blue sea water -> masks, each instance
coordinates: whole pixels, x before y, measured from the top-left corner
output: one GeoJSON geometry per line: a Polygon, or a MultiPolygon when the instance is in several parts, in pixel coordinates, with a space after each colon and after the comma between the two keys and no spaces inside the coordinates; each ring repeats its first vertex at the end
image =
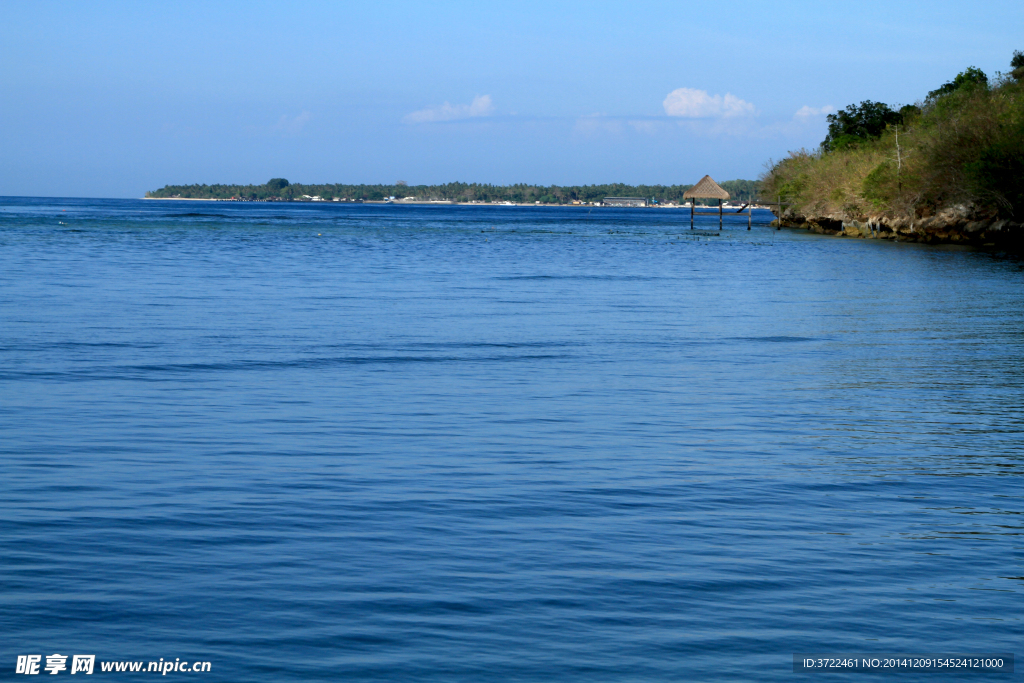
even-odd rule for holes
{"type": "MultiPolygon", "coordinates": [[[[210,660],[211,672],[167,675],[209,681],[562,681],[791,680],[793,652],[1019,652],[1024,626],[1024,260],[986,251],[819,237],[728,219],[722,234],[708,217],[691,233],[686,211],[663,210],[278,204],[4,198],[0,211],[0,679],[13,678],[19,654],[96,654],[97,661],[210,660]]],[[[900,680],[935,680],[935,674],[903,674],[900,680]]],[[[865,675],[830,674],[828,680],[863,680],[865,675]]]]}

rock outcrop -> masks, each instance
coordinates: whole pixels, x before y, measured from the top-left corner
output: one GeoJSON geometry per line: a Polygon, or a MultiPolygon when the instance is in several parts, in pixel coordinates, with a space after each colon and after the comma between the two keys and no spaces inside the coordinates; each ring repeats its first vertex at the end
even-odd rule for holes
{"type": "Polygon", "coordinates": [[[825,235],[935,244],[945,243],[984,246],[995,246],[1018,249],[1024,248],[1024,226],[1016,222],[998,218],[994,213],[977,210],[970,206],[958,205],[929,216],[899,217],[881,216],[850,216],[839,214],[820,216],[805,216],[794,213],[789,208],[772,225],[786,227],[801,228],[825,235]]]}

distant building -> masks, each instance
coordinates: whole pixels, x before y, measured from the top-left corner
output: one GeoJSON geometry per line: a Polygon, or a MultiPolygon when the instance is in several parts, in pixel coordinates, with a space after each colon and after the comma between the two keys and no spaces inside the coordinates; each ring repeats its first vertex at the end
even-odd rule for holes
{"type": "Polygon", "coordinates": [[[645,207],[649,204],[647,198],[631,197],[605,197],[602,202],[603,206],[626,207],[645,207]]]}

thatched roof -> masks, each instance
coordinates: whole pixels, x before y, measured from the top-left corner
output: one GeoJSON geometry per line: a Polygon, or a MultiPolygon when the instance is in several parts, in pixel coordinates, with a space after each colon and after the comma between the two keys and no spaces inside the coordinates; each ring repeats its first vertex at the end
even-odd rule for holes
{"type": "Polygon", "coordinates": [[[716,183],[709,175],[705,175],[697,184],[683,194],[684,199],[697,198],[707,198],[727,200],[730,198],[729,193],[716,183]]]}

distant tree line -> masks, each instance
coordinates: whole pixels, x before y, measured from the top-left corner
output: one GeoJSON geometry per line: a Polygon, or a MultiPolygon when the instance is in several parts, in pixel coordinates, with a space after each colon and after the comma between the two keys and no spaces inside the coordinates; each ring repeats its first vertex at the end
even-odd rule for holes
{"type": "MultiPolygon", "coordinates": [[[[501,185],[456,182],[437,185],[409,185],[399,181],[394,185],[304,184],[293,184],[282,178],[275,178],[262,185],[199,184],[187,185],[168,185],[158,190],[147,192],[146,196],[153,198],[179,198],[270,200],[296,200],[316,196],[328,201],[337,198],[350,201],[361,200],[379,201],[392,197],[399,199],[411,197],[417,200],[503,202],[555,204],[569,204],[574,201],[595,202],[607,197],[642,197],[655,200],[660,203],[683,203],[683,193],[693,185],[638,185],[614,184],[575,186],[545,186],[525,184],[501,185]]],[[[759,182],[750,180],[730,180],[719,184],[731,194],[733,201],[750,202],[758,196],[759,182]]]]}

